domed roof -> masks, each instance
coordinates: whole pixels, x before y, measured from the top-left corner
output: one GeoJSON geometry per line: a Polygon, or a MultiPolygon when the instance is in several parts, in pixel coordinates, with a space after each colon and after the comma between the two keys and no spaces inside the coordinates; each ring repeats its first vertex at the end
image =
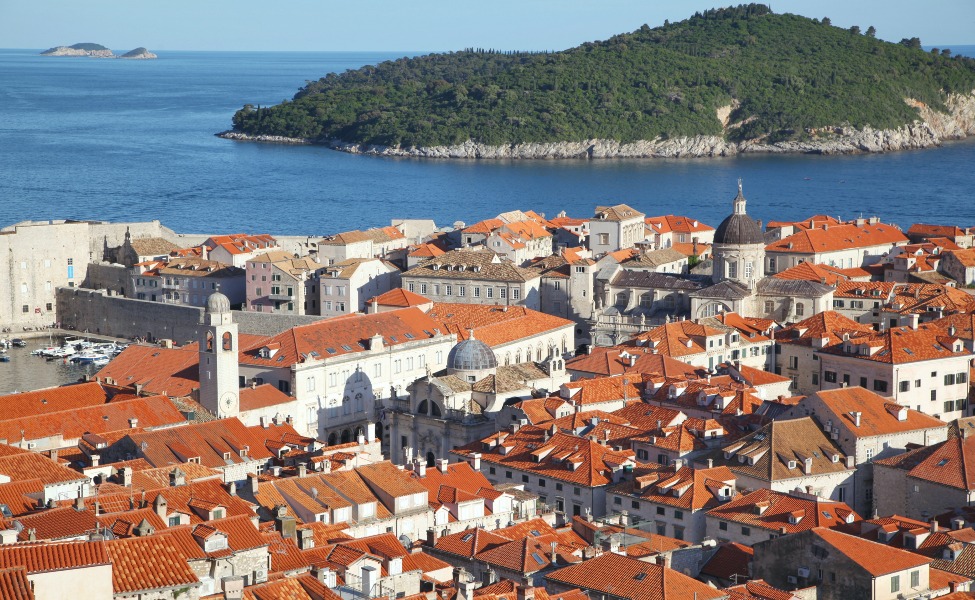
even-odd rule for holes
{"type": "Polygon", "coordinates": [[[219,292],[215,292],[207,298],[206,307],[206,313],[222,313],[231,311],[230,302],[226,296],[219,292]]]}
{"type": "Polygon", "coordinates": [[[765,244],[764,236],[758,223],[746,214],[745,207],[746,201],[742,192],[741,182],[739,181],[738,193],[734,200],[734,212],[721,222],[715,231],[714,244],[744,245],[753,244],[765,244]]]}
{"type": "Polygon", "coordinates": [[[498,365],[496,356],[491,348],[483,342],[476,339],[472,336],[460,342],[453,347],[448,358],[448,368],[453,370],[468,371],[474,371],[496,369],[498,365]]]}

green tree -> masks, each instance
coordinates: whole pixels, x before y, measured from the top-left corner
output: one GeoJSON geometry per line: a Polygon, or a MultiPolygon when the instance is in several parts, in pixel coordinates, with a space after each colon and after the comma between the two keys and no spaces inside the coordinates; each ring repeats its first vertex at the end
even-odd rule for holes
{"type": "Polygon", "coordinates": [[[876,31],[875,27],[871,25],[866,31],[866,36],[869,37],[874,38],[876,35],[876,31]]]}

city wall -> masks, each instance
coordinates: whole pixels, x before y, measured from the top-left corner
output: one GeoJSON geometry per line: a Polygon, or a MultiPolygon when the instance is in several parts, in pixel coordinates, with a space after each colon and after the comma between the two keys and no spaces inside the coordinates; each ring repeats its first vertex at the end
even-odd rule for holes
{"type": "MultiPolygon", "coordinates": [[[[154,340],[170,339],[179,344],[198,340],[201,332],[203,312],[201,308],[125,298],[106,290],[61,287],[57,291],[57,305],[62,327],[107,336],[123,338],[141,337],[154,340]]],[[[271,336],[296,326],[320,321],[322,317],[234,311],[234,320],[238,323],[240,333],[265,336],[271,336]]]]}

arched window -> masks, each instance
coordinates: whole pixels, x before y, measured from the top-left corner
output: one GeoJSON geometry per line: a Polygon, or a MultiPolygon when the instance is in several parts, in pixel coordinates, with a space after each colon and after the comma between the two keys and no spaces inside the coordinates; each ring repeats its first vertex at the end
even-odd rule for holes
{"type": "Polygon", "coordinates": [[[517,364],[521,363],[521,350],[519,349],[520,350],[516,350],[515,359],[515,363],[517,364]]]}
{"type": "Polygon", "coordinates": [[[417,408],[417,413],[420,414],[428,414],[428,401],[426,400],[422,400],[424,401],[421,401],[417,408]]]}
{"type": "Polygon", "coordinates": [[[431,402],[431,412],[432,416],[437,417],[438,417],[442,416],[442,412],[439,406],[436,402],[431,402]]]}
{"type": "Polygon", "coordinates": [[[628,296],[627,292],[618,292],[615,297],[615,305],[618,307],[625,307],[628,302],[628,296]]]}
{"type": "Polygon", "coordinates": [[[341,443],[344,444],[349,443],[351,440],[351,432],[347,429],[346,429],[342,431],[341,438],[341,443]]]}
{"type": "Polygon", "coordinates": [[[804,314],[804,304],[802,303],[797,303],[796,306],[796,311],[795,311],[797,316],[803,316],[804,314]]]}
{"type": "Polygon", "coordinates": [[[213,351],[214,339],[213,333],[211,331],[207,331],[206,336],[206,351],[211,352],[213,351]]]}
{"type": "Polygon", "coordinates": [[[538,344],[536,348],[536,360],[537,362],[541,362],[543,357],[542,358],[543,349],[541,345],[542,344],[538,344]]]}
{"type": "Polygon", "coordinates": [[[435,456],[432,451],[428,451],[430,452],[427,452],[426,457],[427,467],[431,468],[435,466],[435,456]]]}
{"type": "Polygon", "coordinates": [[[222,346],[223,350],[228,351],[232,350],[233,346],[232,339],[232,334],[229,332],[225,332],[222,337],[222,346]]]}
{"type": "Polygon", "coordinates": [[[335,445],[337,440],[336,438],[336,434],[334,432],[328,435],[328,444],[329,446],[333,446],[335,445]]]}
{"type": "Polygon", "coordinates": [[[728,278],[735,279],[738,277],[738,266],[737,262],[733,261],[726,262],[727,266],[728,278]]]}
{"type": "Polygon", "coordinates": [[[645,309],[651,308],[654,300],[654,292],[646,292],[641,295],[640,300],[640,306],[645,309]]]}

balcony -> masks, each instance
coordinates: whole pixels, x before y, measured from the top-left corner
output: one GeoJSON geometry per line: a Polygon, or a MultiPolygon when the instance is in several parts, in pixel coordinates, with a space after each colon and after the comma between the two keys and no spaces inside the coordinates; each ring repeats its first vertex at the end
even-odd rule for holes
{"type": "Polygon", "coordinates": [[[294,294],[289,294],[272,293],[268,295],[268,299],[273,301],[284,302],[289,302],[294,301],[294,294]]]}

